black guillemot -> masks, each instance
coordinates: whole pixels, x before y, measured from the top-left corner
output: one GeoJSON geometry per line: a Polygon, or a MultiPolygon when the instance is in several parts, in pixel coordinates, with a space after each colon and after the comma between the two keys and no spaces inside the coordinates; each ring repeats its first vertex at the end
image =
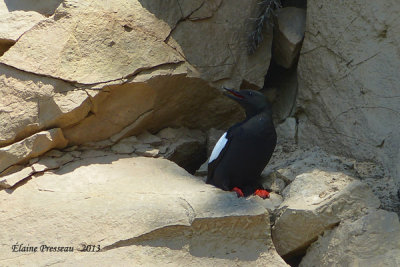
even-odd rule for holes
{"type": "Polygon", "coordinates": [[[239,197],[254,194],[258,195],[263,198],[267,198],[269,194],[262,186],[260,180],[260,175],[269,161],[275,148],[277,139],[276,133],[272,118],[272,111],[270,103],[262,93],[252,90],[244,90],[236,91],[228,88],[224,88],[226,91],[225,95],[236,101],[245,109],[246,115],[245,120],[236,124],[231,127],[220,137],[213,150],[209,159],[207,183],[227,191],[235,191],[239,197]]]}

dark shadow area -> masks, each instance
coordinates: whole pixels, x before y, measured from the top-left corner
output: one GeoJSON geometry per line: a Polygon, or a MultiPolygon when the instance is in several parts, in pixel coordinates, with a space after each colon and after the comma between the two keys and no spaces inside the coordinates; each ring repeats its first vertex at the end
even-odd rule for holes
{"type": "Polygon", "coordinates": [[[307,6],[307,0],[281,0],[282,6],[283,7],[291,7],[306,8],[307,6]]]}
{"type": "Polygon", "coordinates": [[[35,11],[42,14],[46,16],[50,16],[54,13],[57,8],[63,1],[64,0],[4,0],[5,3],[9,12],[16,11],[35,11]]]}
{"type": "Polygon", "coordinates": [[[3,54],[9,50],[15,43],[14,41],[4,40],[0,40],[0,57],[4,55],[3,54]]]}
{"type": "Polygon", "coordinates": [[[273,112],[274,120],[278,123],[283,122],[286,118],[294,115],[295,109],[295,104],[297,96],[298,85],[297,78],[297,60],[289,70],[277,64],[273,58],[272,58],[265,80],[263,91],[264,94],[267,91],[273,89],[276,91],[275,96],[273,103],[273,112]]]}
{"type": "Polygon", "coordinates": [[[199,144],[197,141],[192,143],[187,143],[179,147],[179,150],[175,151],[175,153],[168,159],[174,162],[181,167],[191,174],[194,174],[199,168],[207,159],[207,151],[206,144],[199,144]]]}

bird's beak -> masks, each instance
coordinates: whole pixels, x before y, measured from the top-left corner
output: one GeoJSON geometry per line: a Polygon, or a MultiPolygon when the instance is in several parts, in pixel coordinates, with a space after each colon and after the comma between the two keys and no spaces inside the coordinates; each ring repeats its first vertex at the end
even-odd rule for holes
{"type": "Polygon", "coordinates": [[[224,95],[236,101],[241,100],[245,97],[238,91],[224,87],[223,88],[228,92],[224,92],[224,95]]]}

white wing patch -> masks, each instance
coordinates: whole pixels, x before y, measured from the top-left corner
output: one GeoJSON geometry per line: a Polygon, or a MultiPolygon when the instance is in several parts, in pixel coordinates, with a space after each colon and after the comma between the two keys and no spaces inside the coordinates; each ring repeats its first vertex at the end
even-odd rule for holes
{"type": "Polygon", "coordinates": [[[227,132],[225,132],[220,138],[213,149],[213,150],[210,157],[209,162],[210,163],[216,159],[225,146],[228,140],[226,137],[227,132]]]}

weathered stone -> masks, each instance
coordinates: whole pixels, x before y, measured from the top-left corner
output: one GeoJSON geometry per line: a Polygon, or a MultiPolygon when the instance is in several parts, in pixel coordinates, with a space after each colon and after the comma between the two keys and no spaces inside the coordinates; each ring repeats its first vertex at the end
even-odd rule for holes
{"type": "MultiPolygon", "coordinates": [[[[58,11],[59,15],[41,22],[22,37],[0,60],[4,63],[31,72],[82,83],[90,84],[120,79],[136,73],[142,69],[148,69],[163,64],[176,64],[184,59],[173,49],[157,38],[152,31],[135,24],[136,15],[129,20],[127,10],[132,14],[140,12],[145,14],[138,2],[133,0],[132,4],[122,0],[119,5],[115,5],[116,10],[124,13],[117,13],[107,9],[106,5],[100,2],[92,5],[93,9],[88,9],[87,5],[93,3],[74,3],[75,6],[66,5],[58,11]],[[108,20],[98,20],[98,17],[108,17],[108,20]]],[[[153,20],[153,26],[160,29],[162,22],[153,20]]]]}
{"type": "Polygon", "coordinates": [[[318,170],[298,175],[294,181],[283,191],[284,202],[280,205],[279,215],[272,230],[272,234],[275,246],[280,255],[289,257],[302,252],[322,233],[338,224],[343,219],[361,216],[367,207],[378,208],[381,204],[366,184],[359,182],[344,174],[339,172],[329,172],[318,170]]]}
{"type": "Polygon", "coordinates": [[[295,140],[296,136],[297,126],[296,119],[291,117],[288,117],[283,123],[279,124],[276,128],[277,135],[280,139],[295,140]]]}
{"type": "Polygon", "coordinates": [[[199,71],[202,78],[218,85],[224,85],[239,88],[243,81],[254,86],[256,88],[262,88],[264,81],[264,77],[269,67],[264,64],[259,64],[256,62],[269,62],[271,57],[270,53],[271,49],[271,30],[265,31],[264,40],[253,56],[247,56],[247,49],[248,33],[253,30],[253,23],[249,23],[249,18],[253,18],[257,16],[259,9],[258,1],[254,0],[246,2],[235,0],[233,2],[207,1],[195,1],[201,4],[209,2],[214,3],[214,7],[217,7],[214,13],[210,7],[208,12],[214,15],[206,20],[199,20],[199,21],[188,19],[180,21],[172,32],[168,43],[179,51],[184,54],[187,61],[199,71]],[[214,36],[205,42],[203,36],[214,36]],[[199,53],[199,51],[208,51],[205,53],[199,53]]]}
{"type": "Polygon", "coordinates": [[[275,61],[280,65],[286,68],[290,68],[298,57],[301,47],[304,36],[306,20],[306,10],[304,9],[293,7],[285,7],[287,8],[282,8],[277,11],[277,18],[276,25],[274,33],[273,48],[273,56],[275,61]]]}
{"type": "Polygon", "coordinates": [[[166,128],[161,130],[157,135],[167,143],[169,144],[166,151],[162,156],[176,163],[190,172],[193,173],[199,168],[206,158],[206,139],[205,134],[198,130],[190,130],[186,128],[166,128]]]}
{"type": "Polygon", "coordinates": [[[65,266],[73,265],[110,264],[124,265],[128,264],[141,265],[165,264],[182,265],[194,264],[199,266],[210,265],[227,266],[249,264],[268,266],[288,266],[275,252],[268,230],[270,226],[268,213],[263,207],[251,200],[240,199],[233,193],[220,190],[205,184],[168,160],[137,157],[108,156],[88,159],[68,164],[54,173],[47,173],[36,177],[10,194],[0,190],[0,210],[3,215],[3,226],[0,230],[2,241],[0,245],[0,260],[7,260],[8,265],[21,265],[34,264],[40,266],[56,262],[65,266]],[[27,253],[19,252],[19,257],[10,258],[10,248],[17,242],[32,246],[38,246],[45,244],[51,246],[70,246],[74,248],[74,253],[27,253]],[[84,253],[77,250],[82,248],[82,243],[99,245],[103,252],[95,253],[84,253]]]}
{"type": "MultiPolygon", "coordinates": [[[[182,5],[182,15],[178,2],[172,0],[166,13],[165,7],[159,15],[155,10],[160,4],[121,0],[118,4],[111,6],[101,1],[71,1],[63,2],[54,16],[42,21],[22,36],[17,43],[1,58],[4,87],[1,92],[5,99],[0,108],[6,112],[0,113],[1,133],[0,145],[7,145],[44,129],[60,127],[71,145],[101,141],[113,136],[115,142],[127,136],[136,135],[147,129],[154,132],[171,125],[205,129],[218,125],[225,128],[243,114],[239,107],[221,95],[215,86],[225,84],[239,88],[243,81],[260,89],[268,64],[270,50],[262,48],[252,57],[246,56],[243,38],[247,27],[237,21],[246,21],[258,6],[255,0],[250,3],[225,4],[221,1],[189,1],[182,5]],[[193,43],[187,43],[187,36],[201,36],[182,19],[187,17],[189,22],[206,33],[215,26],[218,30],[218,40],[209,40],[207,50],[192,49],[193,43]],[[209,49],[222,52],[219,57],[211,56],[209,49]],[[97,17],[108,17],[100,22],[97,17]],[[71,81],[81,83],[71,86],[71,81]],[[82,87],[86,82],[93,85],[82,87]],[[69,83],[48,77],[59,78],[69,83]],[[205,51],[200,56],[197,51],[205,51]]],[[[271,38],[265,38],[264,45],[270,47],[271,38]]]]}
{"type": "Polygon", "coordinates": [[[44,129],[59,127],[62,128],[76,123],[84,118],[92,107],[86,93],[81,90],[77,90],[69,84],[55,79],[39,76],[14,69],[0,63],[0,146],[4,146],[27,137],[44,129]]]}
{"type": "Polygon", "coordinates": [[[48,131],[43,131],[33,135],[21,141],[15,143],[6,147],[0,148],[0,172],[12,165],[28,161],[32,158],[36,157],[54,148],[62,148],[67,145],[67,141],[64,137],[62,132],[60,128],[56,128],[48,131]]]}
{"type": "Polygon", "coordinates": [[[272,213],[273,212],[282,204],[283,200],[282,196],[273,192],[270,192],[270,195],[268,199],[263,199],[257,196],[251,196],[250,199],[251,199],[265,208],[270,212],[272,213]]]}
{"type": "Polygon", "coordinates": [[[74,156],[70,153],[65,153],[60,157],[56,158],[48,157],[44,157],[40,158],[38,162],[33,164],[31,167],[36,172],[41,172],[49,170],[53,170],[58,168],[74,160],[74,156]]]}
{"type": "Polygon", "coordinates": [[[130,154],[134,152],[135,150],[135,144],[137,144],[137,138],[133,136],[133,137],[123,139],[116,144],[111,147],[111,150],[116,153],[123,154],[130,154]]]}
{"type": "Polygon", "coordinates": [[[336,228],[326,232],[314,243],[309,248],[306,255],[301,261],[300,266],[375,266],[400,266],[400,224],[397,214],[381,210],[371,210],[370,213],[354,221],[346,221],[342,223],[336,228]]]}
{"type": "MultiPolygon", "coordinates": [[[[286,186],[286,184],[284,180],[275,175],[270,175],[267,179],[267,181],[263,183],[263,187],[273,192],[280,193],[283,191],[286,186]]],[[[275,174],[274,172],[273,174],[275,174]]]]}
{"type": "Polygon", "coordinates": [[[41,20],[45,19],[44,16],[36,12],[31,12],[15,11],[13,12],[8,12],[0,13],[0,56],[10,48],[17,40],[23,34],[31,28],[41,20]]]}
{"type": "Polygon", "coordinates": [[[19,11],[27,11],[25,12],[35,11],[42,14],[46,16],[49,16],[53,14],[55,10],[60,4],[63,0],[22,0],[15,1],[5,0],[0,0],[0,13],[5,13],[19,11]]]}
{"type": "Polygon", "coordinates": [[[61,157],[66,153],[64,153],[61,151],[56,149],[52,149],[54,150],[51,150],[44,154],[46,155],[43,156],[57,158],[61,157]]]}
{"type": "Polygon", "coordinates": [[[362,160],[371,160],[385,163],[385,168],[396,181],[399,189],[400,181],[400,135],[400,102],[399,91],[400,77],[398,73],[400,66],[400,59],[397,55],[400,44],[400,22],[397,18],[400,11],[400,6],[396,0],[388,0],[373,2],[366,10],[365,2],[360,0],[339,2],[312,0],[307,2],[307,11],[306,34],[298,65],[299,83],[299,105],[304,114],[299,114],[299,143],[304,144],[312,144],[321,146],[330,151],[362,160]]]}
{"type": "Polygon", "coordinates": [[[148,144],[140,144],[140,143],[135,145],[135,154],[140,155],[138,156],[151,157],[155,157],[159,154],[159,150],[154,148],[148,144]]]}
{"type": "Polygon", "coordinates": [[[9,188],[13,186],[19,182],[27,178],[33,174],[34,172],[34,170],[30,167],[26,167],[28,168],[24,168],[21,170],[5,176],[0,177],[0,189],[9,188]]]}
{"type": "Polygon", "coordinates": [[[110,137],[113,142],[132,135],[137,135],[147,129],[151,132],[156,132],[170,125],[183,126],[200,129],[207,129],[214,125],[220,124],[224,126],[232,124],[243,113],[238,105],[234,105],[216,89],[211,87],[207,82],[198,78],[189,78],[180,70],[176,72],[172,71],[159,75],[157,70],[148,77],[144,74],[139,75],[131,82],[120,85],[107,86],[107,91],[102,92],[91,99],[94,107],[93,113],[78,124],[63,130],[71,144],[81,144],[93,141],[99,141],[110,137]]]}
{"type": "Polygon", "coordinates": [[[36,12],[32,12],[14,11],[16,12],[4,13],[0,18],[0,40],[7,40],[15,43],[20,36],[46,17],[36,12]]]}
{"type": "Polygon", "coordinates": [[[148,144],[153,146],[157,146],[162,144],[162,142],[161,138],[155,135],[150,134],[149,132],[145,131],[145,132],[141,134],[138,136],[137,137],[138,142],[145,143],[143,144],[148,144]]]}
{"type": "Polygon", "coordinates": [[[206,161],[200,166],[198,170],[196,170],[195,175],[198,176],[207,176],[208,172],[208,160],[206,161]]]}

